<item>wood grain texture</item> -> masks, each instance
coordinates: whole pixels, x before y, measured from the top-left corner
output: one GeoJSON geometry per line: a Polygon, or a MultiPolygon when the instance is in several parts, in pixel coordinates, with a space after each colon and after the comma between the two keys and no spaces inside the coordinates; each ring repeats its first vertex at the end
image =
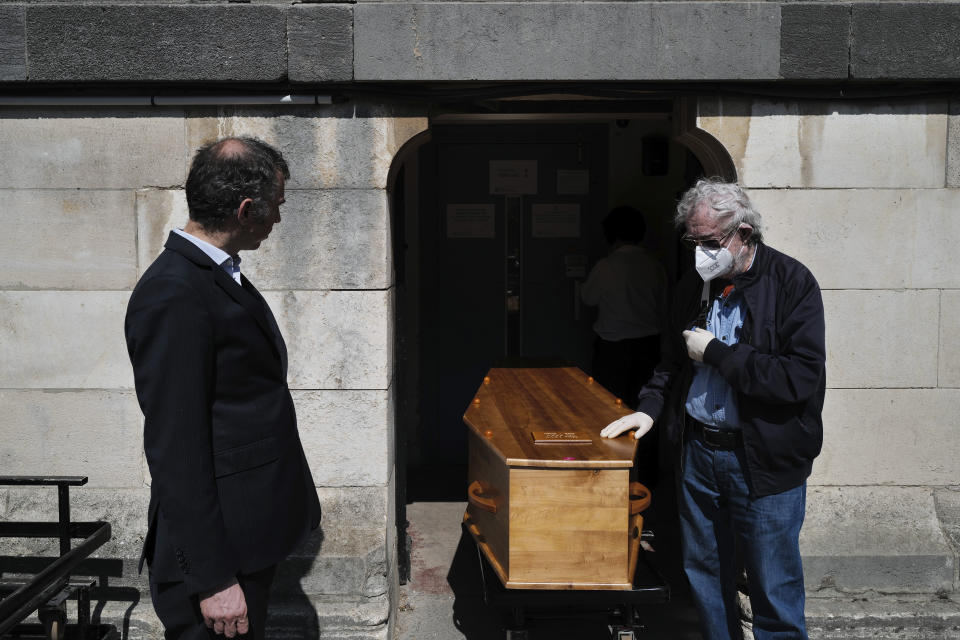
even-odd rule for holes
{"type": "Polygon", "coordinates": [[[496,504],[497,510],[495,514],[468,504],[467,514],[475,524],[486,547],[485,552],[489,561],[499,567],[506,576],[509,566],[508,543],[508,534],[510,507],[508,500],[509,496],[509,479],[508,470],[489,443],[472,431],[468,436],[468,483],[479,482],[484,488],[485,496],[496,504]]]}
{"type": "Polygon", "coordinates": [[[630,468],[633,463],[636,440],[628,436],[611,439],[601,438],[599,432],[610,422],[630,413],[628,408],[616,402],[616,398],[577,367],[558,368],[495,368],[490,370],[464,415],[464,421],[475,434],[489,441],[500,457],[510,466],[521,466],[569,468],[630,468]],[[533,444],[532,431],[577,431],[590,435],[594,440],[589,444],[533,444]]]}
{"type": "Polygon", "coordinates": [[[625,532],[628,526],[629,469],[580,469],[570,470],[515,468],[510,471],[510,566],[509,577],[511,581],[580,585],[587,584],[627,584],[629,542],[625,532]]]}

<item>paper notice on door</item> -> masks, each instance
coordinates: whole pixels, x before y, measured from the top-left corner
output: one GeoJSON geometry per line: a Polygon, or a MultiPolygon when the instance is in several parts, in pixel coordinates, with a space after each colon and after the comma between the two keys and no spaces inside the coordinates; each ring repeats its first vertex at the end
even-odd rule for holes
{"type": "Polygon", "coordinates": [[[536,238],[571,238],[580,237],[580,206],[576,204],[534,204],[532,208],[532,236],[536,238]]]}
{"type": "Polygon", "coordinates": [[[556,193],[559,195],[584,195],[589,193],[589,170],[569,170],[561,169],[557,171],[557,184],[556,193]]]}
{"type": "Polygon", "coordinates": [[[498,195],[532,195],[537,193],[537,160],[491,160],[489,164],[489,179],[490,193],[498,195]]]}
{"type": "Polygon", "coordinates": [[[449,204],[447,208],[447,225],[446,234],[448,238],[495,238],[495,204],[449,204]]]}

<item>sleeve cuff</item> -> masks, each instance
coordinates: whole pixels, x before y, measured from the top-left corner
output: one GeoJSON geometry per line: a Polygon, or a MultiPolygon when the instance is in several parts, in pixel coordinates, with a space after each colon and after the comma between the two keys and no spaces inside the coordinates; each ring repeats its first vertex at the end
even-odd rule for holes
{"type": "Polygon", "coordinates": [[[720,339],[715,339],[710,341],[704,351],[703,358],[704,363],[719,368],[720,364],[732,350],[731,346],[724,344],[720,339]]]}

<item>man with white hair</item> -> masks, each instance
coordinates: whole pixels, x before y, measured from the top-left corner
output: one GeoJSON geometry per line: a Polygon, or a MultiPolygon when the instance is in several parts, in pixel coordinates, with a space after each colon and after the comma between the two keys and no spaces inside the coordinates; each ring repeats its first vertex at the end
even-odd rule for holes
{"type": "Polygon", "coordinates": [[[798,541],[805,510],[806,479],[822,446],[822,410],[825,387],[824,313],[819,286],[807,267],[763,243],[761,218],[738,185],[704,178],[684,194],[675,221],[686,230],[683,240],[695,249],[696,266],[678,282],[662,347],[662,360],[639,396],[637,412],[605,426],[601,435],[613,438],[632,428],[639,439],[657,423],[679,448],[678,495],[684,567],[700,617],[703,636],[709,640],[741,638],[735,581],[740,557],[746,570],[756,640],[806,639],[803,577],[798,541]]]}

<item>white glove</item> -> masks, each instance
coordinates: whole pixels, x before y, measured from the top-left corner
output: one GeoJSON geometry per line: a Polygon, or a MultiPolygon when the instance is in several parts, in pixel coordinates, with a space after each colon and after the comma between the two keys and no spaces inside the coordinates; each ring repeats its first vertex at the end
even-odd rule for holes
{"type": "Polygon", "coordinates": [[[688,330],[683,331],[682,335],[686,343],[689,357],[695,361],[699,362],[703,362],[703,355],[707,346],[712,340],[716,339],[715,335],[708,331],[699,327],[692,331],[688,330]]]}
{"type": "Polygon", "coordinates": [[[600,435],[607,438],[614,438],[620,435],[627,430],[637,428],[634,437],[638,439],[645,435],[652,427],[655,421],[650,416],[642,412],[637,412],[632,414],[625,416],[609,424],[602,429],[600,435]]]}

